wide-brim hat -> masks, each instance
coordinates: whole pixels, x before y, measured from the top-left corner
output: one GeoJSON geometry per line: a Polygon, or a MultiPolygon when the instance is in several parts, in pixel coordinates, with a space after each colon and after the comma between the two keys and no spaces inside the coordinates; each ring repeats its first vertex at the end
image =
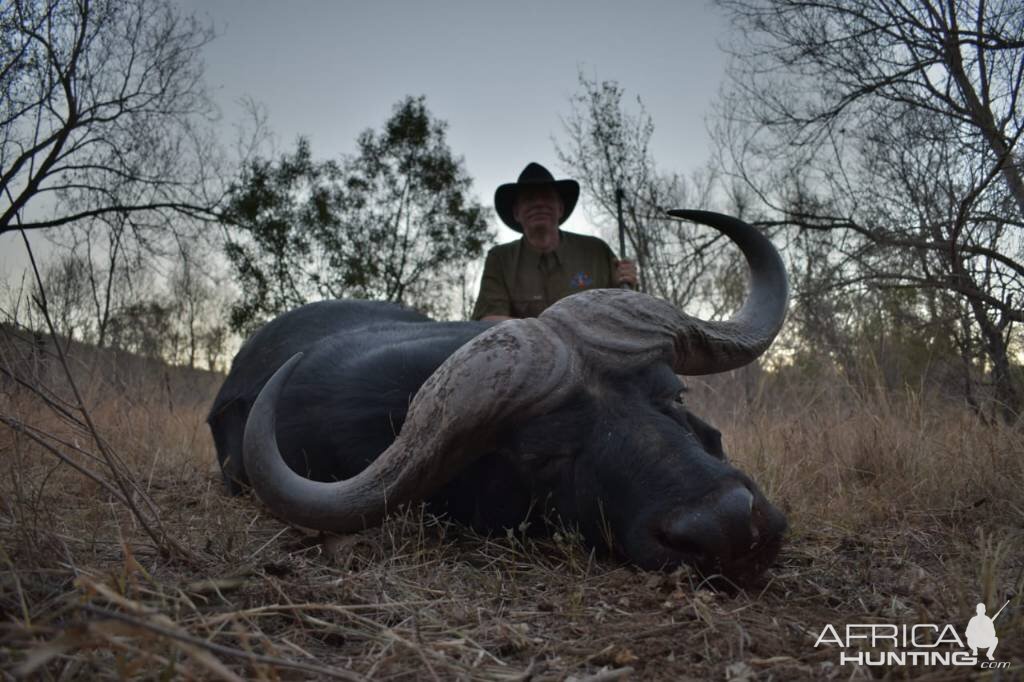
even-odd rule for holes
{"type": "Polygon", "coordinates": [[[522,228],[515,219],[513,215],[513,209],[519,189],[525,186],[552,186],[560,197],[563,205],[563,213],[558,222],[562,224],[572,212],[578,200],[580,189],[579,184],[574,180],[569,179],[555,180],[551,173],[540,164],[531,162],[524,169],[519,176],[517,182],[504,184],[498,187],[495,193],[495,207],[500,218],[510,228],[518,232],[522,232],[522,228]]]}

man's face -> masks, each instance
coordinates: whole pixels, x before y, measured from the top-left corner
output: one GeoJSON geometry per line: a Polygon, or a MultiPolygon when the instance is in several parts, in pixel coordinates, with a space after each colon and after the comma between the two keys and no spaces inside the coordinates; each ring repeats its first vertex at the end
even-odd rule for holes
{"type": "Polygon", "coordinates": [[[542,252],[553,251],[558,245],[558,225],[564,209],[561,199],[553,187],[547,186],[523,187],[519,189],[513,211],[513,216],[518,223],[531,246],[542,252]]]}

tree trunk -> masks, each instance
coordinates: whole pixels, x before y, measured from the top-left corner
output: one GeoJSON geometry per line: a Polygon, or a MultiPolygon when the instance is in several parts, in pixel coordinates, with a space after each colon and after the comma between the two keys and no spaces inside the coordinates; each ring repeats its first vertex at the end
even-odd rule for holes
{"type": "Polygon", "coordinates": [[[1007,343],[1001,328],[990,319],[985,308],[980,302],[972,300],[971,305],[982,335],[986,352],[992,364],[992,379],[1000,417],[1007,423],[1014,423],[1021,413],[1021,397],[1012,373],[1007,343]]]}

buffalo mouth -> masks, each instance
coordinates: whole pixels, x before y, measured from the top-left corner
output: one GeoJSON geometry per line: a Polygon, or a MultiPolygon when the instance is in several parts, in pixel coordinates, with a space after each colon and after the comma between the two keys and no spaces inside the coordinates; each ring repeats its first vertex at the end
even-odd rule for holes
{"type": "Polygon", "coordinates": [[[729,559],[712,557],[697,561],[693,566],[707,584],[720,589],[740,588],[741,589],[754,587],[765,584],[767,577],[767,570],[775,563],[783,542],[782,533],[778,536],[750,547],[748,552],[741,557],[729,559]]]}
{"type": "Polygon", "coordinates": [[[755,541],[741,554],[729,556],[708,555],[695,546],[681,546],[670,544],[668,540],[659,534],[655,534],[662,547],[661,556],[653,562],[648,561],[638,562],[642,569],[672,571],[684,565],[696,571],[702,583],[720,589],[744,589],[759,586],[766,582],[767,570],[775,563],[784,541],[783,532],[776,535],[763,541],[755,541]]]}

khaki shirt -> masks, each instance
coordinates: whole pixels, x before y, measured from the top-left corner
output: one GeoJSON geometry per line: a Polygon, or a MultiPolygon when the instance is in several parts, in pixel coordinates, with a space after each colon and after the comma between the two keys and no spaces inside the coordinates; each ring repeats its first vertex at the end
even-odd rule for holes
{"type": "Polygon", "coordinates": [[[609,246],[599,238],[564,231],[560,231],[559,246],[553,253],[540,254],[528,245],[525,238],[493,247],[487,255],[479,293],[472,317],[477,320],[490,315],[504,315],[518,318],[535,317],[558,300],[574,293],[593,288],[610,288],[616,285],[614,279],[616,258],[609,246]]]}

